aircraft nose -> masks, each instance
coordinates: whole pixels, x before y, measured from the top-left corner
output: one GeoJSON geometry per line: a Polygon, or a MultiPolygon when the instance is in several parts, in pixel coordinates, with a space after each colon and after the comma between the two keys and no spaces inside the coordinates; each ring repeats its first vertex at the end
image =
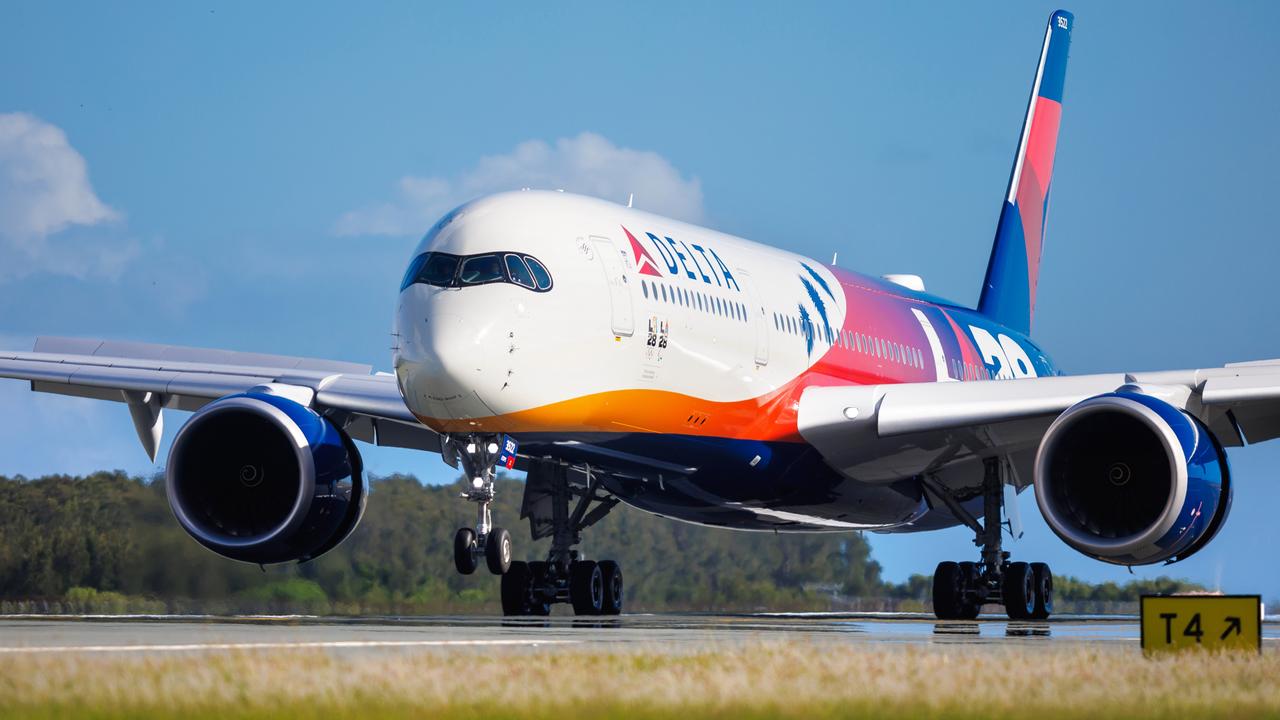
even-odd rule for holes
{"type": "Polygon", "coordinates": [[[423,327],[418,334],[417,353],[418,371],[425,382],[423,388],[433,397],[446,398],[463,392],[463,379],[466,374],[464,360],[469,342],[464,330],[462,317],[454,314],[437,314],[422,319],[423,327]]]}
{"type": "Polygon", "coordinates": [[[487,395],[492,396],[494,383],[498,375],[491,366],[501,350],[500,329],[492,322],[488,323],[453,313],[434,313],[417,319],[410,333],[402,325],[397,369],[406,403],[419,417],[446,420],[486,417],[493,414],[482,399],[487,395]]]}

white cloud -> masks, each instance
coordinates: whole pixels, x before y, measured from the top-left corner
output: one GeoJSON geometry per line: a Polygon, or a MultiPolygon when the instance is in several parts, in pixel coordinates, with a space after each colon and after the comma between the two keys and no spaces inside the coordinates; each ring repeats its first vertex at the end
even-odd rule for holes
{"type": "Polygon", "coordinates": [[[96,226],[119,219],[120,214],[99,199],[90,184],[85,160],[70,144],[62,129],[25,113],[0,113],[0,282],[45,270],[79,277],[94,276],[116,277],[137,252],[137,242],[92,233],[92,237],[79,233],[65,234],[70,228],[96,226]]]}
{"type": "Polygon", "coordinates": [[[399,181],[394,200],[347,212],[338,219],[334,231],[340,235],[383,235],[404,236],[421,234],[446,212],[466,201],[490,193],[523,188],[558,189],[623,202],[634,192],[637,208],[693,222],[703,219],[702,190],[698,178],[686,178],[666,159],[657,153],[618,147],[597,134],[585,132],[575,137],[558,139],[553,144],[534,139],[520,144],[509,154],[484,157],[474,167],[455,178],[406,176],[399,181]]]}

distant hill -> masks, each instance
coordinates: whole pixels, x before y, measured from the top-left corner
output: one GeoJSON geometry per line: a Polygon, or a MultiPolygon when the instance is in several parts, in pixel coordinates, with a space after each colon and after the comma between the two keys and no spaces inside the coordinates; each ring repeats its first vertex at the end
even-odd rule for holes
{"type": "MultiPolygon", "coordinates": [[[[374,479],[365,518],[350,539],[314,562],[265,568],[225,560],[200,547],[177,526],[167,506],[162,478],[146,479],[104,471],[86,477],[50,476],[34,479],[0,477],[0,611],[105,612],[274,612],[405,614],[497,611],[498,579],[482,571],[472,576],[459,576],[452,567],[451,544],[455,528],[473,522],[474,506],[457,499],[462,485],[425,486],[411,476],[397,475],[374,479]]],[[[919,575],[900,585],[884,583],[866,541],[859,534],[801,535],[726,531],[666,520],[621,505],[587,533],[583,549],[591,558],[618,560],[625,571],[628,610],[729,610],[926,609],[930,578],[919,575]]],[[[548,541],[531,542],[518,510],[524,483],[504,477],[498,481],[495,515],[513,534],[517,558],[544,558],[548,541]]],[[[1149,588],[1137,584],[1093,586],[1068,578],[1058,581],[1060,599],[1110,603],[1132,601],[1149,588]]],[[[1194,589],[1191,584],[1162,579],[1160,589],[1194,589]]]]}

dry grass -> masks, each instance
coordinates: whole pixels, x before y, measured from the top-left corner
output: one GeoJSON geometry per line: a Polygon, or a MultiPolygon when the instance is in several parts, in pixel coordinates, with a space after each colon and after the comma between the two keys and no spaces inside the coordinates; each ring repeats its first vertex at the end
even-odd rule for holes
{"type": "Polygon", "coordinates": [[[1280,717],[1280,653],[1270,650],[1263,656],[1193,654],[1145,660],[1134,646],[1047,646],[1035,648],[813,644],[797,640],[725,647],[694,654],[672,655],[658,649],[621,652],[488,650],[417,653],[337,654],[318,652],[242,652],[146,657],[46,655],[0,657],[0,718],[180,716],[186,718],[353,716],[357,717],[521,717],[534,718],[801,717],[1066,718],[1280,717]]]}

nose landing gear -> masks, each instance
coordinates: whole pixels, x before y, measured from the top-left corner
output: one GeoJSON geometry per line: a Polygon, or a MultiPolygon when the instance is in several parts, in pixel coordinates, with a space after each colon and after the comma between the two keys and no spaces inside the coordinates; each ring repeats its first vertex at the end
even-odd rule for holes
{"type": "Polygon", "coordinates": [[[491,574],[505,575],[511,566],[512,548],[511,537],[507,530],[493,526],[490,509],[494,496],[494,482],[498,464],[508,467],[514,466],[516,444],[510,437],[496,435],[470,435],[463,437],[446,436],[442,438],[442,457],[456,467],[460,464],[467,478],[468,485],[461,497],[477,504],[477,518],[475,528],[459,528],[454,536],[454,558],[457,571],[462,574],[474,574],[482,556],[491,574]]]}
{"type": "Polygon", "coordinates": [[[1053,578],[1048,565],[1044,563],[1009,562],[1010,553],[1003,551],[1000,520],[1003,497],[1003,461],[999,458],[987,458],[984,462],[983,496],[984,500],[983,520],[980,524],[946,489],[926,478],[925,487],[949,508],[955,516],[975,531],[975,544],[982,548],[980,563],[942,561],[935,570],[932,592],[935,616],[941,620],[968,619],[976,618],[982,605],[991,603],[1004,605],[1008,618],[1016,620],[1045,620],[1053,613],[1053,578]]]}

